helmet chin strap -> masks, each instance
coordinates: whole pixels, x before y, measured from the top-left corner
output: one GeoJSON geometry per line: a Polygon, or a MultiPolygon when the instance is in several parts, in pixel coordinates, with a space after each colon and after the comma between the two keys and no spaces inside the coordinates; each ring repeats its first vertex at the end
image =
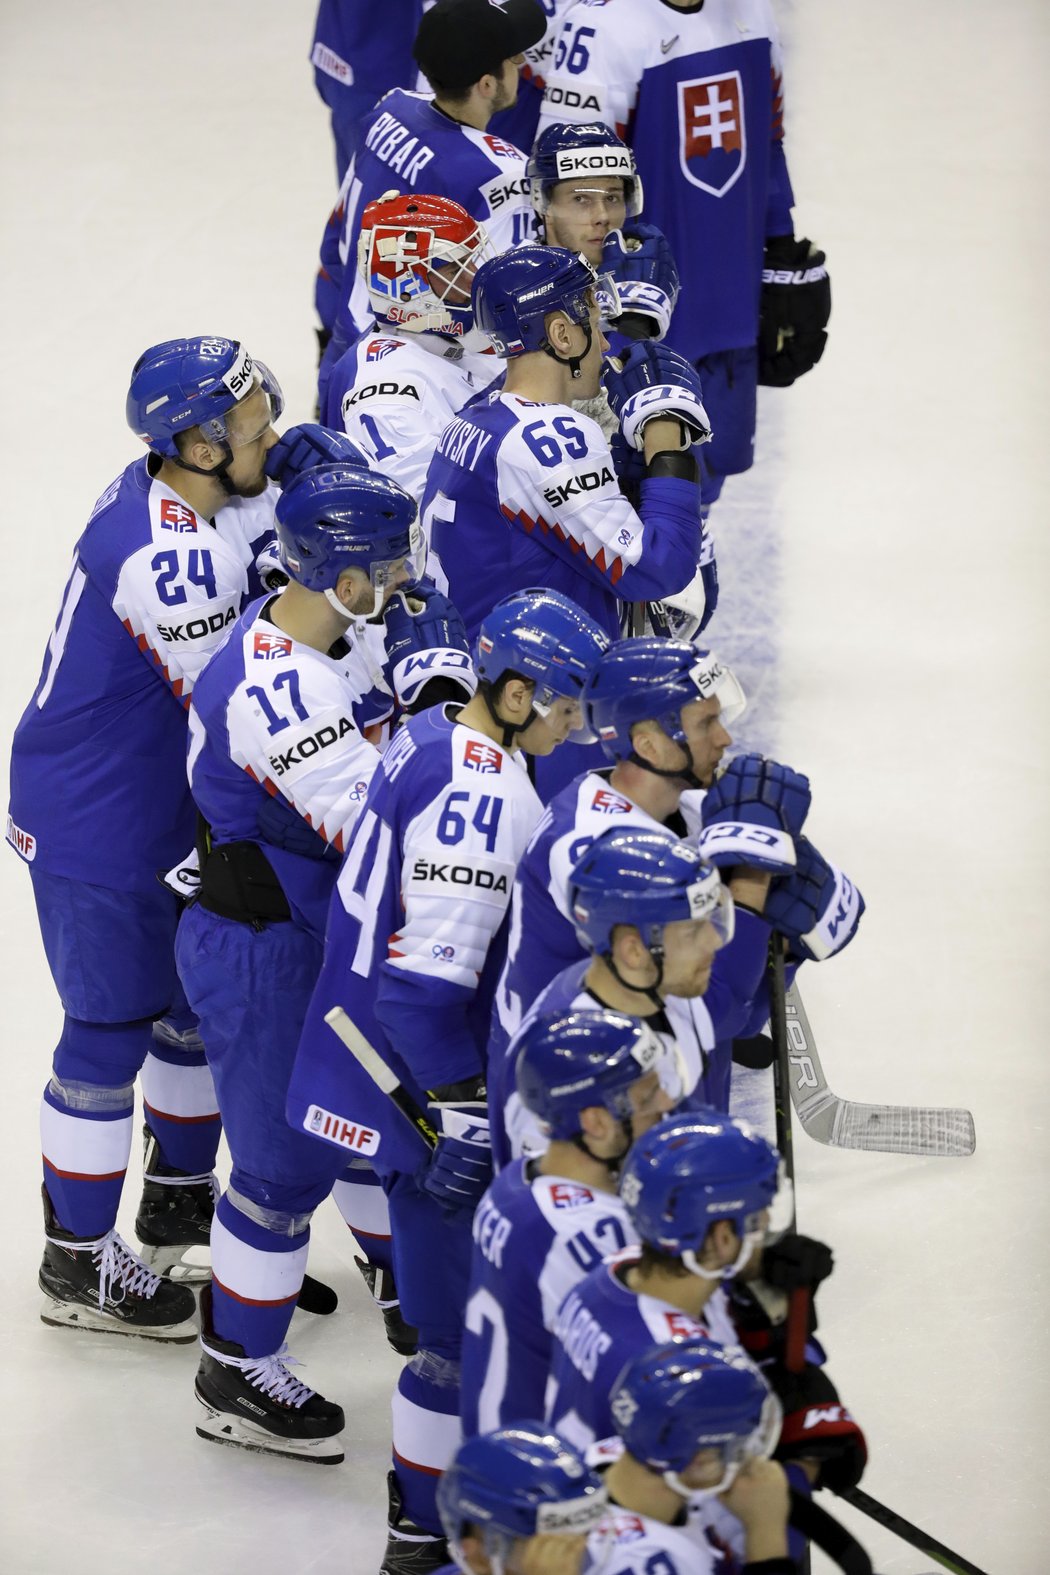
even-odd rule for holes
{"type": "Polygon", "coordinates": [[[755,1247],[762,1238],[761,1233],[745,1232],[742,1238],[740,1250],[732,1263],[713,1271],[702,1267],[695,1252],[687,1249],[679,1254],[681,1261],[690,1273],[708,1282],[726,1280],[736,1276],[750,1258],[755,1247]]]}
{"type": "MultiPolygon", "coordinates": [[[[514,738],[516,734],[525,731],[539,715],[531,706],[529,713],[525,720],[519,723],[509,722],[498,713],[492,692],[494,686],[488,684],[480,685],[478,687],[493,722],[502,730],[501,744],[504,749],[511,750],[514,746],[514,738]]],[[[503,686],[502,679],[498,686],[501,693],[503,686]]]]}
{"type": "Polygon", "coordinates": [[[543,352],[560,365],[569,367],[573,380],[578,380],[581,376],[581,365],[590,352],[593,340],[593,334],[590,322],[588,319],[585,323],[577,324],[584,331],[586,343],[583,350],[579,355],[564,358],[558,355],[548,341],[541,347],[543,352]]]}
{"type": "Polygon", "coordinates": [[[646,996],[658,1010],[662,1010],[665,1002],[659,992],[663,980],[664,958],[664,949],[662,943],[651,943],[645,948],[657,970],[657,978],[649,985],[635,985],[626,980],[618,970],[611,951],[605,953],[603,959],[616,980],[625,989],[646,996]]]}
{"type": "Polygon", "coordinates": [[[605,1167],[611,1177],[615,1179],[619,1174],[622,1164],[634,1141],[633,1119],[629,1115],[625,1118],[619,1118],[621,1127],[627,1137],[627,1145],[619,1155],[609,1157],[597,1155],[588,1147],[583,1132],[577,1133],[571,1140],[574,1145],[591,1160],[605,1167]]]}
{"type": "Polygon", "coordinates": [[[685,770],[661,768],[642,758],[633,748],[625,760],[663,779],[683,781],[689,788],[703,789],[705,785],[697,776],[693,767],[692,755],[686,744],[679,745],[687,757],[689,764],[685,770]]]}

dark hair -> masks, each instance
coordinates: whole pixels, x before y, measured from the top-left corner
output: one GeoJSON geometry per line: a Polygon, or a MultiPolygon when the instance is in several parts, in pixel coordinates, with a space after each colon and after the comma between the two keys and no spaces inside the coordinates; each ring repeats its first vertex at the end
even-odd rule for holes
{"type": "Polygon", "coordinates": [[[665,1252],[643,1241],[637,1267],[641,1270],[643,1274],[658,1271],[674,1277],[688,1277],[689,1271],[678,1255],[665,1252]]]}
{"type": "Polygon", "coordinates": [[[502,60],[493,65],[489,65],[480,70],[472,82],[466,85],[445,83],[424,71],[423,72],[436,97],[455,104],[462,104],[469,98],[478,81],[485,75],[501,76],[506,62],[502,60]]]}

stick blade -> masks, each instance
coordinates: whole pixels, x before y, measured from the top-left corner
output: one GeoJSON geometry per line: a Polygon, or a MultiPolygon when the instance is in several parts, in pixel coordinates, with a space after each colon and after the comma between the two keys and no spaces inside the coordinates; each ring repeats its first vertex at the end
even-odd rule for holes
{"type": "Polygon", "coordinates": [[[834,1146],[871,1151],[909,1154],[930,1157],[964,1157],[974,1153],[976,1145],[975,1127],[971,1113],[965,1109],[876,1105],[839,1101],[828,1142],[834,1146]]]}

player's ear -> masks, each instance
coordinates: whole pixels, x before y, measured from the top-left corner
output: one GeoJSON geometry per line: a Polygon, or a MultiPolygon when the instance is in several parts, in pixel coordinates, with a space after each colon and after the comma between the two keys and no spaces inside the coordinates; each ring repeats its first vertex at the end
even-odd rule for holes
{"type": "Polygon", "coordinates": [[[631,730],[631,741],[634,752],[647,762],[652,762],[656,754],[656,741],[658,734],[658,730],[652,722],[646,720],[634,725],[631,730]]]}
{"type": "Polygon", "coordinates": [[[584,1136],[599,1140],[603,1140],[609,1135],[608,1130],[611,1119],[607,1110],[600,1106],[594,1106],[583,1109],[579,1114],[581,1130],[584,1136]]]}
{"type": "Polygon", "coordinates": [[[206,470],[214,469],[223,459],[223,453],[207,440],[199,427],[193,427],[187,431],[176,435],[176,445],[182,458],[187,464],[206,470]]]}

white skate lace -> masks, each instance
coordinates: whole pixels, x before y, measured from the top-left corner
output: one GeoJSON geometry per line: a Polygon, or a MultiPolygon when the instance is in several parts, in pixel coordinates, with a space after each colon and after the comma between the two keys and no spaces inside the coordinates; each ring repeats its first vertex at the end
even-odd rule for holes
{"type": "Polygon", "coordinates": [[[302,1365],[294,1358],[289,1356],[285,1344],[270,1356],[255,1358],[234,1358],[211,1348],[201,1339],[202,1350],[223,1366],[236,1368],[242,1371],[252,1385],[279,1403],[298,1409],[313,1396],[315,1391],[300,1381],[288,1370],[289,1366],[302,1365]]]}
{"type": "Polygon", "coordinates": [[[100,1311],[104,1310],[105,1302],[121,1303],[128,1294],[151,1300],[161,1283],[161,1278],[152,1272],[141,1258],[137,1256],[114,1230],[94,1241],[73,1243],[57,1238],[47,1238],[59,1247],[77,1252],[90,1252],[99,1274],[98,1304],[100,1311]],[[114,1283],[119,1289],[119,1296],[112,1293],[114,1283]]]}

